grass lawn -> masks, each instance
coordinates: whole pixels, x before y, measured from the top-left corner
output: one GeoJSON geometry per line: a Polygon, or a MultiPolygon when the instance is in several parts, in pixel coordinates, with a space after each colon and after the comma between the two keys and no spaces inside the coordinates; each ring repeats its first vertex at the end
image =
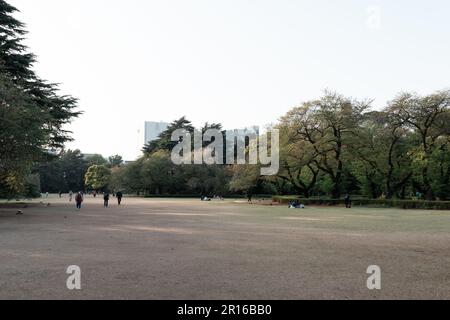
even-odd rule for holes
{"type": "Polygon", "coordinates": [[[102,198],[87,198],[82,211],[76,212],[74,203],[69,203],[67,198],[50,198],[51,206],[37,205],[24,209],[24,216],[16,216],[13,208],[0,210],[0,299],[257,299],[450,299],[450,212],[390,209],[309,207],[304,210],[295,210],[282,206],[251,205],[237,201],[201,202],[195,199],[125,199],[121,208],[113,200],[109,209],[103,208],[102,198]],[[69,291],[66,287],[66,267],[77,264],[82,269],[82,291],[69,291]],[[382,291],[367,290],[367,267],[377,264],[382,270],[382,291]]]}

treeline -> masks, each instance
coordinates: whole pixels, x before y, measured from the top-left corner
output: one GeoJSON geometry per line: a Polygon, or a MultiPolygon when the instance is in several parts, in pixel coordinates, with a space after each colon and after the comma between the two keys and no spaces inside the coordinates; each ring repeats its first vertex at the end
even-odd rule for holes
{"type": "Polygon", "coordinates": [[[320,99],[308,102],[290,112],[281,119],[279,127],[282,131],[282,157],[283,169],[279,177],[295,188],[298,193],[307,197],[317,194],[327,194],[336,199],[344,193],[351,193],[373,198],[398,198],[403,199],[411,197],[446,200],[450,198],[450,91],[440,91],[424,97],[409,93],[400,94],[381,111],[373,111],[369,101],[358,101],[328,92],[320,99]]]}
{"type": "MultiPolygon", "coordinates": [[[[307,102],[284,115],[275,126],[280,132],[280,170],[277,176],[261,177],[259,165],[174,165],[171,160],[171,151],[178,142],[171,140],[173,131],[183,128],[191,133],[195,130],[191,122],[184,117],[172,123],[157,139],[144,147],[142,156],[135,162],[124,165],[120,156],[115,156],[107,160],[99,155],[84,159],[79,151],[62,152],[58,160],[38,165],[35,172],[40,175],[41,189],[50,192],[77,190],[118,191],[145,196],[188,196],[213,195],[228,196],[243,194],[298,195],[304,198],[320,198],[338,199],[347,194],[369,199],[407,199],[448,200],[450,196],[450,92],[442,91],[423,97],[405,93],[399,95],[380,111],[373,111],[369,101],[357,101],[328,91],[319,99],[307,102]]],[[[205,124],[199,131],[205,132],[211,128],[222,130],[221,124],[205,124]]]]}
{"type": "Polygon", "coordinates": [[[39,188],[41,192],[57,193],[61,192],[66,193],[71,192],[85,191],[91,189],[96,189],[100,191],[108,185],[111,172],[114,168],[124,165],[122,157],[118,155],[109,157],[109,159],[105,159],[102,155],[96,154],[87,156],[82,154],[79,150],[63,150],[56,159],[47,162],[36,164],[33,169],[32,173],[39,177],[39,188]],[[103,169],[106,175],[102,175],[101,179],[107,181],[99,186],[99,181],[95,180],[97,176],[92,176],[92,173],[103,169]]]}
{"type": "MultiPolygon", "coordinates": [[[[281,169],[277,176],[261,177],[259,167],[250,165],[240,166],[173,165],[170,158],[170,152],[176,143],[171,141],[171,133],[176,129],[182,128],[193,132],[192,124],[184,118],[172,123],[160,137],[145,147],[143,157],[131,165],[120,168],[113,173],[111,187],[143,195],[227,195],[239,193],[268,194],[296,194],[306,198],[317,196],[338,199],[345,194],[350,194],[370,198],[402,199],[413,198],[432,200],[446,200],[450,198],[450,91],[440,91],[424,97],[408,93],[401,93],[380,111],[373,111],[370,101],[359,101],[328,91],[319,99],[307,102],[284,115],[276,126],[280,131],[281,169]]],[[[221,124],[207,125],[200,130],[206,131],[210,127],[221,129],[221,124]]]]}

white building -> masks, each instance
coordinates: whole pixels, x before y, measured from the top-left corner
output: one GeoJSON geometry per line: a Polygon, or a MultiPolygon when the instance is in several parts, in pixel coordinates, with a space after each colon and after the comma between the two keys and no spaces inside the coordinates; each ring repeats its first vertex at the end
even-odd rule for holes
{"type": "Polygon", "coordinates": [[[169,123],[161,122],[145,122],[145,138],[144,143],[146,144],[157,139],[161,133],[167,129],[169,125],[169,123]]]}

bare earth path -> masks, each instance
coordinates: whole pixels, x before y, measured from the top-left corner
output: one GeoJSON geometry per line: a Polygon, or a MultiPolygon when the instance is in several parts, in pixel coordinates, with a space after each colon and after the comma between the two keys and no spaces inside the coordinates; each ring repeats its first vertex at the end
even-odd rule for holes
{"type": "Polygon", "coordinates": [[[51,199],[51,207],[40,206],[24,209],[24,216],[15,216],[16,210],[0,209],[0,299],[382,299],[450,299],[450,212],[389,210],[358,208],[347,210],[336,208],[308,208],[304,210],[291,210],[281,207],[238,204],[230,201],[205,203],[197,200],[160,200],[126,199],[120,208],[113,202],[108,210],[103,208],[101,199],[88,199],[79,214],[68,200],[51,199]],[[79,265],[82,271],[82,291],[69,291],[66,287],[66,268],[71,265],[79,265]],[[382,270],[382,291],[367,290],[367,267],[378,264],[382,270]]]}

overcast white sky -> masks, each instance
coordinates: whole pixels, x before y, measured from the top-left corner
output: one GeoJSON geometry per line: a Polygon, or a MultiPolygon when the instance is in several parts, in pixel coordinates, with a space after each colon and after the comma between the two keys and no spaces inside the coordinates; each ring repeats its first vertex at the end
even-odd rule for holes
{"type": "Polygon", "coordinates": [[[449,87],[450,62],[450,2],[446,0],[413,1],[409,0],[384,1],[348,0],[273,1],[217,0],[8,0],[22,12],[16,16],[28,25],[29,34],[26,43],[39,59],[36,69],[41,77],[61,84],[63,91],[79,98],[84,115],[70,126],[76,140],[68,146],[81,149],[84,153],[121,154],[129,161],[137,157],[143,145],[143,121],[170,121],[185,115],[197,125],[207,121],[223,123],[228,129],[272,123],[291,108],[306,100],[318,97],[326,87],[356,98],[374,98],[376,107],[381,107],[401,90],[412,90],[423,94],[449,87]]]}

